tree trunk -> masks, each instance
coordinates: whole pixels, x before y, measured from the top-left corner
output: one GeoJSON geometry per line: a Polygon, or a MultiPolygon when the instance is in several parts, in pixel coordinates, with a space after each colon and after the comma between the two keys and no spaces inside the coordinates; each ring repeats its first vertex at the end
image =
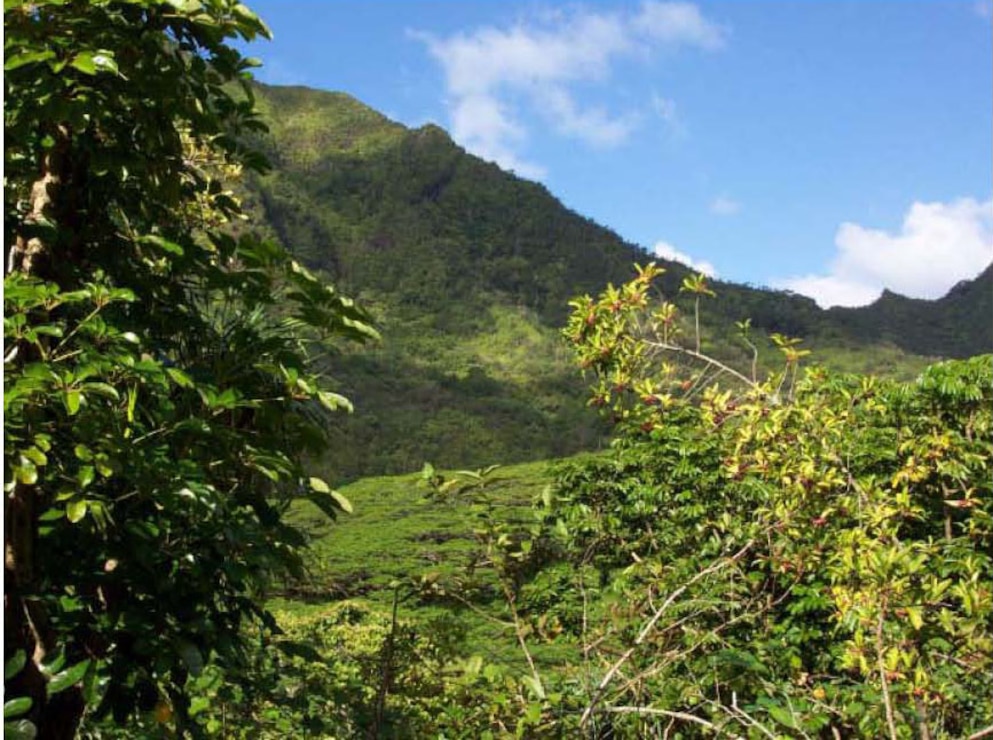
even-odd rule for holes
{"type": "MultiPolygon", "coordinates": [[[[54,631],[50,627],[45,607],[34,594],[38,589],[35,554],[41,493],[36,485],[16,480],[5,500],[4,654],[5,662],[21,651],[26,657],[25,667],[14,677],[5,683],[5,698],[29,697],[32,701],[31,709],[22,718],[32,721],[38,729],[38,740],[70,740],[75,736],[85,708],[80,687],[67,688],[49,699],[47,692],[48,678],[42,670],[43,661],[57,648],[54,631]]],[[[45,278],[51,263],[51,247],[39,235],[22,233],[32,227],[59,221],[55,215],[57,198],[66,174],[69,132],[61,126],[54,131],[55,145],[41,157],[39,177],[32,185],[29,195],[30,209],[8,253],[7,271],[45,278]]],[[[20,366],[35,359],[27,345],[21,345],[12,356],[20,366]]]]}

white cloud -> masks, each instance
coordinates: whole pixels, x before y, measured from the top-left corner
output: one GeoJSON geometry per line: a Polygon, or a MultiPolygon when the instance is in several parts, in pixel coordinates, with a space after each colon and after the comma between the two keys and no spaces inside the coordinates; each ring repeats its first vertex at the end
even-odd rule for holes
{"type": "Polygon", "coordinates": [[[718,49],[724,46],[727,30],[704,19],[697,6],[686,2],[645,2],[640,13],[635,20],[635,25],[648,36],[658,41],[673,45],[693,45],[708,49],[718,49]]]}
{"type": "Polygon", "coordinates": [[[714,199],[709,205],[709,209],[713,214],[723,216],[730,216],[739,213],[741,209],[741,203],[723,195],[714,199]]]}
{"type": "Polygon", "coordinates": [[[843,223],[838,229],[835,240],[838,251],[831,263],[828,275],[799,276],[779,281],[774,285],[813,297],[823,307],[864,305],[872,302],[885,287],[908,297],[932,299],[940,298],[960,280],[973,278],[993,261],[993,198],[983,203],[969,197],[947,203],[914,203],[906,214],[899,233],[894,234],[853,223],[843,223]]]}
{"type": "Polygon", "coordinates": [[[774,287],[784,288],[812,298],[823,308],[834,306],[861,306],[870,304],[880,295],[881,289],[874,285],[833,275],[822,276],[808,275],[801,277],[797,277],[774,283],[774,287]]]}
{"type": "Polygon", "coordinates": [[[638,124],[641,116],[630,112],[614,115],[603,107],[578,104],[574,87],[582,83],[608,83],[614,62],[623,57],[645,56],[654,49],[687,46],[715,50],[724,43],[725,31],[704,18],[694,4],[648,1],[636,12],[599,12],[587,10],[543,14],[508,28],[485,27],[443,38],[413,30],[409,35],[425,44],[444,71],[454,138],[473,152],[525,174],[542,170],[518,156],[527,139],[526,114],[538,116],[557,133],[600,147],[616,146],[626,140],[638,124]]]}
{"type": "Polygon", "coordinates": [[[698,261],[668,243],[663,241],[658,241],[653,248],[654,255],[664,259],[681,263],[700,273],[712,278],[716,277],[717,274],[713,264],[708,261],[698,261]]]}
{"type": "Polygon", "coordinates": [[[573,136],[598,146],[614,146],[624,141],[636,126],[636,117],[631,115],[613,118],[601,107],[582,110],[578,108],[573,98],[565,89],[557,87],[549,87],[543,98],[543,104],[548,108],[556,128],[561,133],[573,136]]]}
{"type": "Polygon", "coordinates": [[[539,166],[520,159],[514,152],[514,146],[526,140],[527,132],[515,122],[501,102],[493,97],[482,95],[472,95],[464,98],[452,112],[452,122],[453,134],[457,140],[464,141],[481,157],[498,163],[505,168],[513,170],[521,176],[537,179],[544,177],[546,171],[539,166]]]}

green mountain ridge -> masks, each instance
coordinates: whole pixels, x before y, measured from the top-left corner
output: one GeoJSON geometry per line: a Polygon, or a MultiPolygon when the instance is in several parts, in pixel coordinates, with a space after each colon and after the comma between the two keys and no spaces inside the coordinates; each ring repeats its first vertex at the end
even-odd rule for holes
{"type": "MultiPolygon", "coordinates": [[[[255,142],[273,163],[271,173],[247,182],[246,205],[299,258],[372,308],[386,337],[380,347],[344,351],[329,372],[355,404],[359,412],[341,427],[332,473],[346,477],[411,471],[427,460],[446,466],[470,466],[562,456],[603,443],[603,428],[585,404],[584,386],[558,334],[572,297],[630,279],[634,264],[655,260],[667,268],[659,287],[688,309],[677,289],[690,270],[682,264],[658,259],[599,224],[566,208],[543,185],[522,179],[464,151],[437,125],[407,129],[346,94],[259,84],[254,91],[271,133],[255,142]]],[[[940,301],[915,301],[889,293],[868,308],[821,310],[809,297],[715,281],[716,298],[704,302],[704,348],[724,359],[744,361],[748,355],[733,335],[733,323],[749,316],[759,334],[774,332],[803,337],[821,363],[846,370],[913,376],[926,364],[925,356],[968,356],[993,348],[992,273],[989,269],[979,279],[962,284],[940,301]]],[[[777,362],[774,350],[763,352],[765,362],[777,362]]]]}
{"type": "Polygon", "coordinates": [[[909,298],[887,290],[874,302],[868,306],[857,308],[832,308],[828,312],[838,324],[861,336],[878,341],[891,341],[909,352],[961,358],[990,351],[993,347],[993,263],[973,279],[960,281],[942,298],[932,301],[909,298]]]}

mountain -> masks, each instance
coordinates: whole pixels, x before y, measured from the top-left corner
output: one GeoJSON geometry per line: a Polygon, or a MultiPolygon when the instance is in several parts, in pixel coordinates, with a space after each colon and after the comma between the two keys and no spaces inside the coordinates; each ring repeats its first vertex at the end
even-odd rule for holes
{"type": "Polygon", "coordinates": [[[886,290],[871,306],[856,308],[833,308],[828,311],[831,320],[848,332],[873,341],[890,341],[909,352],[954,357],[963,357],[993,351],[993,263],[974,279],[961,281],[944,296],[936,301],[912,299],[886,290]]]}
{"type": "Polygon", "coordinates": [[[538,313],[549,325],[560,322],[574,293],[599,289],[606,279],[626,280],[633,262],[646,260],[646,253],[591,221],[565,209],[543,186],[509,175],[496,166],[465,153],[436,125],[408,131],[341,93],[319,93],[301,88],[259,87],[260,107],[269,114],[272,136],[263,146],[274,165],[274,173],[259,182],[262,209],[278,235],[312,265],[326,270],[346,291],[376,291],[390,296],[393,302],[439,312],[449,310],[452,299],[470,299],[480,293],[497,294],[538,313]]]}
{"type": "MultiPolygon", "coordinates": [[[[654,259],[645,250],[562,205],[544,186],[519,178],[464,151],[437,125],[407,129],[345,94],[294,87],[256,86],[257,103],[271,131],[256,142],[273,164],[271,172],[246,182],[245,207],[299,258],[372,307],[386,336],[380,347],[346,350],[328,367],[333,379],[355,402],[359,412],[337,431],[334,472],[345,477],[410,471],[428,460],[444,466],[474,466],[562,455],[601,444],[603,430],[584,404],[583,384],[556,332],[567,316],[569,298],[630,279],[633,263],[654,259]]],[[[714,284],[718,297],[706,303],[703,313],[705,348],[732,361],[747,356],[731,332],[734,322],[749,316],[757,330],[804,337],[823,363],[847,370],[914,375],[926,362],[922,355],[964,356],[992,349],[993,342],[977,317],[990,317],[989,271],[938,302],[915,301],[888,294],[868,308],[820,310],[811,299],[780,291],[761,290],[723,281],[714,284]]],[[[678,289],[688,267],[658,259],[667,268],[661,290],[681,302],[678,289]]],[[[764,352],[769,364],[777,355],[764,352]]]]}

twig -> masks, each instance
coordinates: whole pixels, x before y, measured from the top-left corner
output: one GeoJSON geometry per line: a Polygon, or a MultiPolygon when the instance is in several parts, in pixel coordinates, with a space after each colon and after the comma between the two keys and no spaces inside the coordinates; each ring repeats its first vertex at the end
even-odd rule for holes
{"type": "Polygon", "coordinates": [[[503,588],[506,600],[512,616],[514,628],[519,644],[523,652],[530,669],[533,677],[540,687],[542,684],[541,679],[531,654],[527,646],[518,612],[515,605],[515,597],[505,580],[501,577],[501,584],[503,588]]]}
{"type": "Polygon", "coordinates": [[[689,349],[663,342],[657,342],[647,341],[646,345],[669,352],[684,354],[704,362],[732,375],[741,381],[748,387],[754,389],[759,386],[741,373],[713,358],[699,352],[689,349]]]}
{"type": "Polygon", "coordinates": [[[718,726],[709,721],[691,714],[677,711],[673,711],[648,707],[626,706],[618,706],[616,707],[604,707],[601,711],[610,713],[625,714],[656,715],[684,721],[700,725],[715,732],[719,730],[718,726]]]}
{"type": "Polygon", "coordinates": [[[747,726],[755,728],[764,735],[772,740],[776,740],[776,735],[748,714],[736,706],[727,706],[717,702],[709,702],[714,706],[725,712],[735,719],[747,726]]]}
{"type": "Polygon", "coordinates": [[[689,588],[705,577],[739,560],[754,545],[754,540],[750,540],[736,553],[728,558],[715,562],[707,568],[699,572],[686,583],[671,593],[641,630],[634,642],[610,668],[601,681],[591,702],[585,709],[581,718],[580,726],[584,727],[602,696],[607,686],[620,669],[631,657],[639,646],[643,643],[667,609],[689,588]]]}
{"type": "Polygon", "coordinates": [[[886,600],[884,597],[877,624],[876,636],[877,663],[880,675],[887,723],[891,740],[898,740],[893,710],[886,673],[883,650],[884,645],[883,640],[883,630],[886,607],[886,600]]]}
{"type": "Polygon", "coordinates": [[[927,709],[921,697],[915,695],[914,700],[920,724],[919,728],[920,740],[932,740],[932,738],[928,724],[927,709]]]}
{"type": "Polygon", "coordinates": [[[375,738],[379,737],[385,715],[386,698],[390,688],[390,684],[392,680],[394,643],[398,625],[399,587],[394,589],[394,595],[392,611],[391,629],[385,642],[381,661],[380,684],[377,697],[374,721],[369,731],[369,738],[375,738]]]}

